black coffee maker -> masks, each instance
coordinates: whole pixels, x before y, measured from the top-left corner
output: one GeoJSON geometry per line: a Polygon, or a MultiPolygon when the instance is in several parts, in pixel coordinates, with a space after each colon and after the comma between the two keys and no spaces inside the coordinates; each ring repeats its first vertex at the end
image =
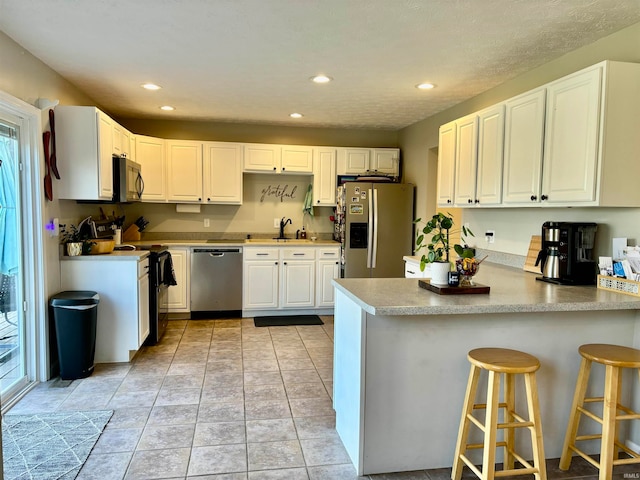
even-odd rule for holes
{"type": "Polygon", "coordinates": [[[597,272],[597,263],[594,259],[595,236],[597,229],[597,223],[561,222],[553,222],[549,221],[542,224],[542,239],[541,248],[536,261],[536,266],[540,264],[542,277],[537,277],[537,280],[558,284],[569,285],[590,285],[595,284],[597,272]]]}

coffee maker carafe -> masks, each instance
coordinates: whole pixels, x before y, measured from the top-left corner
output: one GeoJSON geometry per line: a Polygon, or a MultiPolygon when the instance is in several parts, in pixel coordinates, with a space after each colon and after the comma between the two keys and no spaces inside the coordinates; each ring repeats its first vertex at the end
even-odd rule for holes
{"type": "Polygon", "coordinates": [[[596,223],[560,222],[553,222],[549,221],[542,224],[542,241],[541,248],[536,261],[536,266],[540,264],[542,276],[538,280],[559,284],[574,285],[587,285],[595,283],[597,267],[593,252],[597,227],[596,223]]]}
{"type": "Polygon", "coordinates": [[[558,223],[550,222],[544,222],[542,229],[542,247],[538,255],[535,265],[541,265],[541,272],[546,279],[560,279],[560,264],[559,247],[560,229],[558,223]]]}

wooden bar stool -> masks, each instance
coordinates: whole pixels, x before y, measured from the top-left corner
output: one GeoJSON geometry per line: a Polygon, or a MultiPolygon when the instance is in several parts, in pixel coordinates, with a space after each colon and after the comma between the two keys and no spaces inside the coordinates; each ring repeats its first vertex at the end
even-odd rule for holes
{"type": "Polygon", "coordinates": [[[640,373],[640,350],[627,347],[604,344],[587,344],[579,347],[579,352],[582,357],[562,454],[559,466],[560,470],[566,470],[570,467],[573,451],[599,469],[599,480],[612,479],[613,466],[618,465],[640,463],[640,456],[619,441],[617,433],[618,421],[625,420],[639,419],[640,415],[619,403],[621,388],[621,374],[623,368],[634,368],[640,373]],[[592,361],[605,365],[605,376],[604,397],[585,398],[592,361]],[[601,434],[577,436],[581,413],[602,425],[601,434]],[[599,462],[576,446],[576,441],[599,439],[601,444],[599,462]],[[584,403],[603,402],[602,419],[585,408],[584,403]],[[629,454],[632,458],[618,459],[619,449],[629,454]],[[618,415],[619,410],[625,413],[618,415]]]}
{"type": "Polygon", "coordinates": [[[534,475],[537,480],[546,480],[546,470],[535,373],[541,366],[537,358],[524,352],[500,348],[482,348],[469,351],[468,356],[471,366],[458,436],[451,478],[455,480],[461,480],[464,463],[482,480],[487,480],[510,475],[534,475]],[[515,432],[516,428],[529,428],[533,454],[533,466],[515,451],[515,432]],[[518,373],[524,375],[528,415],[528,421],[515,412],[515,377],[518,373]],[[474,404],[481,369],[488,371],[488,383],[486,404],[474,404]],[[469,427],[473,422],[484,434],[484,444],[468,444],[469,427]],[[483,449],[482,471],[473,464],[466,455],[467,449],[483,449]],[[504,447],[503,470],[495,472],[496,447],[504,447]],[[480,422],[472,413],[477,409],[486,409],[484,423],[480,422]],[[504,401],[500,403],[500,392],[501,374],[504,374],[504,401]],[[497,440],[499,429],[505,429],[503,442],[497,440]],[[498,423],[499,409],[503,409],[503,423],[498,423]],[[524,468],[514,468],[516,459],[524,468]]]}

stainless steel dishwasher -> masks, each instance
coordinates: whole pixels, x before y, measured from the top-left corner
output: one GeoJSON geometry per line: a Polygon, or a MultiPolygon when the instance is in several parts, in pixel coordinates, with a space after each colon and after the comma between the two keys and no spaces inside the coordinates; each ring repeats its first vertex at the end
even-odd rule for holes
{"type": "Polygon", "coordinates": [[[199,248],[193,247],[191,257],[191,297],[190,308],[191,312],[238,311],[242,311],[242,247],[199,248]]]}

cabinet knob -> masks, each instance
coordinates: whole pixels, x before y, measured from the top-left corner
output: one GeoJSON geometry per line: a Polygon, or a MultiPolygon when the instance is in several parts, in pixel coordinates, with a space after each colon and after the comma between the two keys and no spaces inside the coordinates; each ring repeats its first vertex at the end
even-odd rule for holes
{"type": "Polygon", "coordinates": [[[541,195],[541,200],[544,201],[548,199],[548,196],[546,195],[541,195]]]}
{"type": "Polygon", "coordinates": [[[201,201],[201,198],[199,196],[198,201],[201,201]]]}
{"type": "Polygon", "coordinates": [[[317,200],[317,203],[320,203],[320,200],[317,200]]]}
{"type": "Polygon", "coordinates": [[[283,265],[287,265],[287,262],[283,262],[283,265]]]}
{"type": "Polygon", "coordinates": [[[447,202],[449,205],[451,203],[451,199],[448,199],[447,202]]]}
{"type": "Polygon", "coordinates": [[[207,201],[211,201],[211,199],[209,198],[207,198],[207,201]]]}
{"type": "Polygon", "coordinates": [[[475,199],[475,203],[478,204],[480,203],[480,200],[479,199],[475,199]]]}
{"type": "Polygon", "coordinates": [[[278,265],[278,262],[276,260],[275,265],[278,265]]]}
{"type": "Polygon", "coordinates": [[[470,204],[473,203],[472,199],[468,199],[468,203],[470,204]]]}
{"type": "Polygon", "coordinates": [[[537,196],[533,195],[530,197],[531,201],[535,201],[537,200],[537,196]]]}
{"type": "Polygon", "coordinates": [[[285,171],[285,167],[282,167],[282,171],[284,172],[285,171]]]}
{"type": "Polygon", "coordinates": [[[278,169],[275,167],[273,167],[273,170],[275,171],[278,169]]]}

